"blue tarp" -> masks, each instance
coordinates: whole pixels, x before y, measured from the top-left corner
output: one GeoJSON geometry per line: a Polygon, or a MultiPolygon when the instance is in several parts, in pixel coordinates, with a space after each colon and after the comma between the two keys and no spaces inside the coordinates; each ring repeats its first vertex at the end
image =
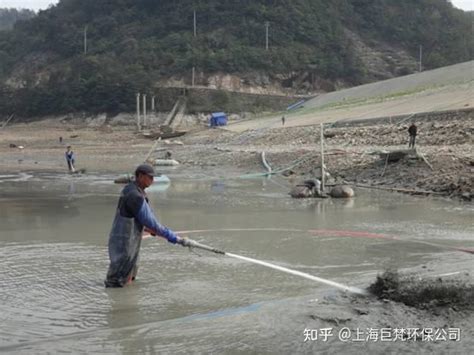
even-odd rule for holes
{"type": "Polygon", "coordinates": [[[210,122],[210,126],[212,127],[221,126],[225,126],[227,123],[227,117],[225,113],[223,112],[216,112],[211,114],[210,122]]]}

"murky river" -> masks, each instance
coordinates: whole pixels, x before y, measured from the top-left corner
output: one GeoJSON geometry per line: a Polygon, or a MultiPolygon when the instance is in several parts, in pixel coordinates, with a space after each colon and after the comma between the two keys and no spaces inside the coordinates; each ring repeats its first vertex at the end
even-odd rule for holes
{"type": "MultiPolygon", "coordinates": [[[[135,285],[121,289],[104,289],[103,282],[108,265],[107,238],[121,186],[112,184],[113,176],[76,177],[42,174],[0,175],[0,352],[35,353],[75,352],[82,353],[282,353],[305,352],[303,341],[304,319],[295,310],[316,294],[330,295],[339,291],[318,283],[241,261],[200,251],[196,253],[154,238],[145,239],[142,245],[139,275],[135,285]]],[[[424,199],[397,194],[360,191],[354,200],[292,200],[282,180],[185,180],[172,177],[172,184],[154,186],[148,195],[161,223],[196,240],[230,252],[267,261],[351,286],[366,287],[376,274],[388,267],[411,267],[441,258],[446,253],[463,253],[455,248],[474,248],[473,206],[449,201],[424,199]]]]}

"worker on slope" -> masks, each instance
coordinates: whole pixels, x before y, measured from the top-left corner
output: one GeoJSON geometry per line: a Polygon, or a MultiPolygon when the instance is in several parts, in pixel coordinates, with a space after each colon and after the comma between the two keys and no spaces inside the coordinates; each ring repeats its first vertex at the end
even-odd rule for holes
{"type": "Polygon", "coordinates": [[[417,134],[417,127],[414,122],[409,126],[408,130],[409,136],[409,148],[415,148],[415,142],[417,134]]]}
{"type": "Polygon", "coordinates": [[[149,204],[145,191],[153,182],[155,174],[153,167],[146,164],[142,164],[137,167],[135,173],[135,181],[130,182],[122,191],[119,200],[115,217],[109,237],[108,247],[109,253],[110,263],[105,282],[105,287],[122,287],[135,279],[138,269],[137,264],[141,243],[143,233],[145,229],[153,235],[158,235],[165,238],[171,243],[185,246],[189,246],[189,242],[186,238],[182,238],[178,236],[172,231],[158,222],[149,204]]]}

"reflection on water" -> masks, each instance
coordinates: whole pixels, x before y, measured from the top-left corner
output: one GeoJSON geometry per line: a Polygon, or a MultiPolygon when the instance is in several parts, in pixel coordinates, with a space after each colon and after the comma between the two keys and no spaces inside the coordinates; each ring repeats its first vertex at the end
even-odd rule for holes
{"type": "MultiPolygon", "coordinates": [[[[0,329],[0,351],[43,352],[108,352],[112,353],[163,352],[218,352],[259,350],[272,353],[299,342],[299,319],[290,309],[295,308],[294,297],[309,297],[317,290],[336,292],[323,285],[226,257],[199,252],[200,256],[154,238],[144,239],[137,282],[131,287],[119,290],[105,290],[103,282],[108,264],[106,243],[121,186],[112,184],[114,176],[31,175],[27,178],[11,174],[0,178],[0,269],[3,275],[0,279],[0,312],[3,325],[0,329]]],[[[413,242],[422,241],[453,247],[474,247],[472,206],[387,193],[372,193],[349,200],[293,200],[287,195],[286,180],[263,180],[174,181],[164,190],[149,191],[150,200],[161,221],[175,230],[197,231],[188,235],[194,239],[227,251],[266,261],[345,284],[364,288],[367,277],[389,266],[408,267],[439,259],[452,250],[413,242]]],[[[459,252],[458,259],[469,257],[459,252]]]]}

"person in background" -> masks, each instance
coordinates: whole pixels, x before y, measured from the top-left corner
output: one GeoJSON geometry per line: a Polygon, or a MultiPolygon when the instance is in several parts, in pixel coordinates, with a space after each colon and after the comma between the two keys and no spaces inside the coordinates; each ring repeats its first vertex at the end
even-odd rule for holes
{"type": "Polygon", "coordinates": [[[414,122],[409,126],[408,130],[409,134],[409,148],[413,148],[415,147],[415,143],[417,132],[417,127],[414,122]]]}
{"type": "Polygon", "coordinates": [[[284,114],[281,119],[282,123],[282,126],[286,125],[285,124],[285,119],[286,121],[284,114]]]}
{"type": "Polygon", "coordinates": [[[74,153],[71,149],[71,146],[67,146],[67,149],[65,153],[65,157],[67,162],[68,168],[70,172],[75,172],[74,164],[75,162],[75,157],[74,153]]]}
{"type": "Polygon", "coordinates": [[[147,164],[141,164],[136,168],[135,175],[135,180],[129,183],[124,188],[121,193],[111,231],[109,235],[108,247],[110,262],[105,282],[105,287],[122,287],[134,281],[137,274],[138,266],[137,266],[143,231],[166,238],[168,242],[185,246],[189,246],[189,241],[176,235],[173,231],[160,224],[149,204],[145,189],[152,185],[155,174],[153,167],[147,164]]]}

